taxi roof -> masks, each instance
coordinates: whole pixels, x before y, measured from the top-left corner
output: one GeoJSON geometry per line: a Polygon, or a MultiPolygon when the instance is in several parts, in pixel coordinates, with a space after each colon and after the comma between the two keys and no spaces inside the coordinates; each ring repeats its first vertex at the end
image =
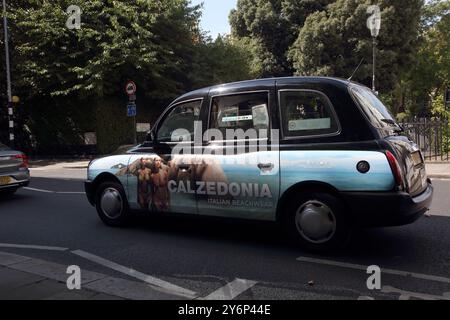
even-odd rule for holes
{"type": "Polygon", "coordinates": [[[278,81],[282,81],[285,84],[317,83],[319,82],[325,84],[333,84],[343,86],[347,86],[351,84],[361,86],[361,84],[341,78],[333,77],[309,76],[293,76],[289,77],[279,77],[259,79],[249,80],[216,85],[203,88],[189,92],[177,98],[172,104],[193,99],[202,98],[209,94],[220,94],[235,91],[239,89],[244,91],[272,86],[278,81]]]}

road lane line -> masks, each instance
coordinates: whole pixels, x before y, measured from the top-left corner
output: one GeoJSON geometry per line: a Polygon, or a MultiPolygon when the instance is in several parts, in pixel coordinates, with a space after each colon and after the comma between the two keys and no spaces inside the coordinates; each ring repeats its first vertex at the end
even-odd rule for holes
{"type": "Polygon", "coordinates": [[[232,300],[244,292],[248,290],[258,283],[250,280],[240,279],[236,279],[203,298],[205,300],[232,300]]]}
{"type": "Polygon", "coordinates": [[[30,191],[40,192],[42,193],[59,194],[85,194],[85,192],[63,192],[47,190],[43,189],[39,189],[27,187],[26,187],[23,189],[30,191]]]}
{"type": "Polygon", "coordinates": [[[167,293],[185,297],[191,299],[197,298],[197,294],[193,291],[183,288],[165,281],[145,274],[135,270],[131,268],[126,267],[100,257],[81,250],[73,250],[72,253],[86,259],[116,271],[127,275],[145,282],[150,285],[155,289],[161,289],[167,293]]]}
{"type": "Polygon", "coordinates": [[[57,194],[74,194],[85,195],[85,192],[54,192],[57,194]]]}
{"type": "Polygon", "coordinates": [[[53,191],[41,189],[32,188],[28,187],[24,187],[23,189],[30,191],[32,191],[44,193],[55,193],[55,191],[53,191]]]}
{"type": "MultiPolygon", "coordinates": [[[[438,276],[424,274],[390,269],[381,268],[382,273],[384,273],[406,277],[410,277],[419,279],[424,280],[432,281],[450,284],[450,278],[438,276]]],[[[361,265],[342,262],[330,260],[310,258],[306,257],[300,257],[296,259],[297,261],[311,263],[324,265],[340,267],[349,269],[353,269],[367,271],[368,266],[361,265]]]]}
{"type": "Polygon", "coordinates": [[[0,243],[0,248],[7,248],[26,249],[40,250],[55,251],[67,251],[68,249],[69,248],[59,247],[48,246],[30,245],[14,244],[0,243]]]}

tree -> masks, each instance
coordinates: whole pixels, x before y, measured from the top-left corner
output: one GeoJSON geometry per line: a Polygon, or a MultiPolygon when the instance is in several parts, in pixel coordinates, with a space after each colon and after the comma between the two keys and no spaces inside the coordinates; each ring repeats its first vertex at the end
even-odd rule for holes
{"type": "MultiPolygon", "coordinates": [[[[306,20],[305,24],[293,46],[289,49],[289,55],[297,75],[317,75],[336,76],[348,78],[363,57],[366,62],[356,74],[354,79],[369,85],[372,72],[372,40],[369,31],[365,25],[368,17],[366,10],[373,1],[345,0],[337,0],[322,11],[311,14],[306,20]]],[[[384,0],[379,2],[382,12],[382,27],[378,42],[377,88],[381,91],[385,92],[393,89],[402,72],[406,70],[414,59],[414,55],[418,46],[418,37],[422,0],[408,0],[390,1],[384,0]]]]}
{"type": "MultiPolygon", "coordinates": [[[[138,84],[138,120],[152,123],[167,104],[179,94],[199,87],[227,81],[241,80],[248,77],[245,58],[241,48],[227,39],[209,40],[198,27],[201,14],[201,6],[192,6],[188,0],[166,0],[162,1],[142,0],[131,1],[119,0],[9,0],[8,12],[10,27],[14,93],[20,96],[29,119],[27,123],[38,141],[37,147],[43,153],[82,143],[84,131],[96,131],[102,153],[112,151],[117,144],[126,143],[132,136],[131,123],[125,116],[126,97],[122,89],[127,79],[132,79],[138,84]],[[70,30],[65,26],[69,15],[65,12],[69,5],[77,5],[82,9],[81,28],[70,30]]],[[[4,74],[4,62],[0,67],[1,78],[4,74]]]]}
{"type": "Polygon", "coordinates": [[[446,88],[450,87],[450,1],[433,1],[425,5],[422,25],[421,44],[417,54],[417,58],[410,71],[407,75],[411,89],[411,97],[413,101],[423,101],[427,104],[432,103],[432,109],[427,112],[438,114],[443,114],[443,96],[446,88]]]}
{"type": "Polygon", "coordinates": [[[167,99],[168,95],[177,94],[187,79],[188,68],[181,62],[193,54],[193,40],[199,15],[198,8],[188,6],[189,2],[185,0],[151,1],[103,1],[99,0],[87,1],[28,1],[31,5],[24,7],[21,3],[11,3],[11,32],[16,53],[16,64],[20,69],[19,85],[32,95],[66,96],[72,94],[100,97],[116,92],[118,86],[122,86],[125,77],[133,77],[142,87],[149,88],[146,92],[154,98],[167,99]],[[69,30],[66,26],[67,15],[64,10],[71,4],[79,5],[82,10],[82,25],[80,30],[69,30]],[[155,83],[164,84],[159,87],[155,83]]]}
{"type": "Polygon", "coordinates": [[[221,36],[219,35],[216,40],[205,39],[196,46],[196,54],[192,70],[191,69],[192,81],[196,87],[202,87],[248,79],[250,76],[250,71],[248,54],[243,47],[228,36],[221,36]]]}
{"type": "Polygon", "coordinates": [[[402,117],[409,116],[419,116],[444,115],[443,95],[446,87],[450,85],[450,9],[450,1],[445,1],[435,0],[426,2],[422,9],[419,42],[419,46],[412,62],[407,70],[401,74],[401,78],[396,85],[395,90],[384,95],[384,99],[392,106],[392,111],[396,114],[400,112],[402,117]]]}
{"type": "Polygon", "coordinates": [[[329,0],[239,0],[237,4],[237,9],[230,12],[230,23],[232,27],[232,35],[244,47],[252,54],[251,69],[254,76],[259,77],[265,77],[291,75],[293,71],[292,65],[288,60],[286,54],[289,48],[295,40],[308,15],[315,11],[322,10],[333,1],[329,0]]]}

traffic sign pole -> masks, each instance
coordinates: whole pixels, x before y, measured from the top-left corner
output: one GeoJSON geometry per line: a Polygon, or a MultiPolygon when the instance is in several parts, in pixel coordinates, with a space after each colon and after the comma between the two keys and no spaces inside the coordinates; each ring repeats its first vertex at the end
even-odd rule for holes
{"type": "Polygon", "coordinates": [[[136,114],[133,118],[134,136],[134,145],[137,145],[137,127],[136,114]]]}
{"type": "Polygon", "coordinates": [[[15,142],[14,131],[14,115],[12,99],[11,79],[10,68],[9,50],[8,37],[8,25],[6,13],[6,4],[5,0],[3,0],[3,21],[4,33],[5,55],[6,68],[7,84],[7,88],[8,106],[7,104],[8,112],[9,134],[10,147],[14,147],[15,142]]]}
{"type": "Polygon", "coordinates": [[[136,97],[137,87],[135,83],[132,81],[128,81],[125,87],[125,91],[128,95],[129,101],[127,108],[127,114],[129,117],[133,117],[133,128],[134,132],[133,133],[134,145],[137,145],[137,123],[136,118],[137,112],[136,103],[135,105],[136,97]]]}

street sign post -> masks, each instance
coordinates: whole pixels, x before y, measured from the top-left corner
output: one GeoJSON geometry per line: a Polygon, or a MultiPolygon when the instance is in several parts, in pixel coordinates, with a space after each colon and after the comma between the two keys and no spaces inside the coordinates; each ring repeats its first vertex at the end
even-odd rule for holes
{"type": "Polygon", "coordinates": [[[128,103],[127,108],[127,117],[136,117],[137,113],[137,107],[135,103],[128,103]]]}
{"type": "Polygon", "coordinates": [[[9,135],[10,147],[14,147],[15,143],[14,128],[14,112],[12,106],[13,102],[12,100],[11,77],[11,73],[9,51],[9,39],[8,30],[7,11],[6,4],[5,0],[3,0],[3,23],[4,35],[5,57],[6,68],[7,88],[7,94],[8,102],[7,107],[8,111],[9,135]]]}
{"type": "Polygon", "coordinates": [[[137,126],[136,122],[137,110],[136,102],[135,104],[136,98],[137,87],[135,83],[135,82],[131,81],[131,80],[126,83],[125,87],[125,91],[128,96],[128,100],[129,100],[127,107],[127,117],[133,117],[133,129],[134,145],[138,144],[137,143],[137,126]]]}
{"type": "Polygon", "coordinates": [[[137,87],[135,83],[132,81],[128,81],[125,87],[125,91],[129,97],[130,96],[135,95],[137,91],[137,87]]]}
{"type": "Polygon", "coordinates": [[[136,104],[133,102],[129,102],[127,106],[127,117],[132,117],[133,119],[133,141],[135,146],[137,143],[137,130],[136,126],[137,126],[136,122],[137,108],[136,104]]]}

